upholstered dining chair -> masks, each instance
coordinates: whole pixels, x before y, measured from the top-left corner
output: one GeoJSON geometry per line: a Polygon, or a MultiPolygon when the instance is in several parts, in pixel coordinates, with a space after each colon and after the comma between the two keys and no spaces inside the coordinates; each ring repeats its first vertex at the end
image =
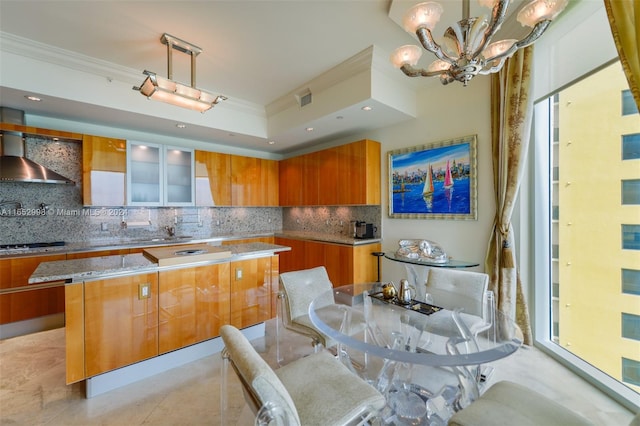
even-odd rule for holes
{"type": "MultiPolygon", "coordinates": [[[[321,332],[312,324],[308,312],[311,302],[317,299],[315,307],[330,313],[333,320],[331,326],[337,330],[344,320],[344,312],[345,306],[336,306],[332,291],[333,287],[325,267],[321,266],[308,269],[281,273],[279,279],[280,287],[279,291],[278,322],[277,326],[278,334],[276,341],[277,349],[277,358],[279,363],[283,361],[283,355],[281,351],[281,335],[279,331],[280,323],[287,329],[311,338],[315,353],[323,347],[330,348],[336,345],[335,341],[321,332]]],[[[357,333],[364,329],[364,316],[354,311],[351,316],[350,333],[357,333]]]]}
{"type": "Polygon", "coordinates": [[[463,313],[471,315],[465,317],[469,328],[473,334],[477,334],[490,328],[494,321],[492,315],[494,311],[493,300],[493,293],[488,290],[489,275],[485,273],[444,268],[432,267],[429,272],[426,284],[426,293],[433,298],[434,304],[450,310],[460,309],[463,313]]]}
{"type": "Polygon", "coordinates": [[[229,363],[235,371],[242,385],[246,401],[260,420],[259,424],[280,425],[333,425],[364,424],[376,416],[386,403],[385,398],[375,388],[353,373],[337,359],[326,351],[321,351],[296,360],[274,371],[258,353],[240,330],[230,325],[224,325],[219,331],[224,342],[221,390],[222,424],[226,423],[227,393],[228,384],[226,380],[229,363]]]}
{"type": "Polygon", "coordinates": [[[476,400],[466,407],[454,414],[448,421],[448,426],[505,426],[509,425],[528,426],[536,426],[540,425],[551,426],[585,426],[594,425],[590,421],[547,397],[518,384],[508,381],[500,381],[491,386],[476,400]]]}

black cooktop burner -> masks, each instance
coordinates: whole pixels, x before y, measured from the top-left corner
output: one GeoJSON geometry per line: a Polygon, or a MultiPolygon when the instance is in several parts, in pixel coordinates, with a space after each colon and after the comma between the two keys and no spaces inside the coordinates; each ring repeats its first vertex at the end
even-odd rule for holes
{"type": "Polygon", "coordinates": [[[66,242],[62,241],[56,241],[52,242],[40,242],[36,243],[14,244],[0,244],[0,249],[19,249],[38,248],[58,246],[64,246],[66,242]]]}

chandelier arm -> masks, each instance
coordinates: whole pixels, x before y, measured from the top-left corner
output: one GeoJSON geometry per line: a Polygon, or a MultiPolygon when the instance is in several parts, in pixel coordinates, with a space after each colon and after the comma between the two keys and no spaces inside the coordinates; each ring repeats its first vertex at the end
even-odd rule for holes
{"type": "Polygon", "coordinates": [[[439,76],[447,71],[429,71],[423,68],[416,68],[410,65],[406,64],[400,68],[404,74],[410,77],[417,77],[421,76],[424,77],[428,77],[439,76]]]}
{"type": "Polygon", "coordinates": [[[472,53],[472,57],[478,56],[485,48],[490,42],[492,38],[495,34],[501,27],[505,19],[506,13],[509,6],[510,0],[506,0],[502,1],[498,1],[494,7],[492,11],[492,16],[488,26],[486,30],[484,31],[483,38],[477,49],[472,53]]]}
{"type": "Polygon", "coordinates": [[[501,67],[505,59],[510,56],[516,51],[521,48],[526,47],[534,43],[544,32],[550,24],[552,22],[549,20],[545,20],[536,24],[532,30],[526,37],[519,41],[515,43],[508,49],[504,52],[496,56],[485,59],[485,63],[488,64],[496,60],[501,60],[500,65],[492,67],[492,69],[499,70],[501,67]]]}
{"type": "MultiPolygon", "coordinates": [[[[438,43],[434,40],[430,30],[426,28],[422,27],[416,30],[416,34],[420,42],[425,49],[433,53],[437,58],[442,60],[452,65],[454,65],[457,59],[451,57],[444,52],[438,43]]],[[[439,74],[433,74],[438,76],[439,74]]]]}

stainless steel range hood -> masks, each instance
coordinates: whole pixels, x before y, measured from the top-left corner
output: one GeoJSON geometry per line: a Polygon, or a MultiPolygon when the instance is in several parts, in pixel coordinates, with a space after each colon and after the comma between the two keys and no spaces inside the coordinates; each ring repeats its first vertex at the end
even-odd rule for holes
{"type": "MultiPolygon", "coordinates": [[[[0,182],[24,182],[43,183],[66,184],[75,184],[75,182],[25,157],[25,142],[22,133],[7,131],[0,132],[0,182]]],[[[0,108],[0,118],[2,122],[8,122],[16,124],[24,124],[24,114],[22,111],[6,108],[0,108]]]]}

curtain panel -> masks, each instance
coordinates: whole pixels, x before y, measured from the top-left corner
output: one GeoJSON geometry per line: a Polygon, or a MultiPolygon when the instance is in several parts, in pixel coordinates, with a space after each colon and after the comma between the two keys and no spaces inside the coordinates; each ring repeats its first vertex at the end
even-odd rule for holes
{"type": "Polygon", "coordinates": [[[530,345],[532,338],[529,314],[517,266],[513,232],[511,221],[513,205],[518,193],[523,173],[530,136],[532,121],[533,101],[531,97],[531,73],[533,57],[533,45],[516,52],[505,64],[500,72],[491,76],[491,121],[493,174],[496,204],[496,212],[485,261],[485,271],[490,275],[490,288],[495,294],[497,308],[516,320],[523,333],[524,343],[530,345]]]}
{"type": "Polygon", "coordinates": [[[604,0],[604,3],[616,48],[632,94],[639,109],[640,109],[640,2],[628,0],[604,0]]]}

